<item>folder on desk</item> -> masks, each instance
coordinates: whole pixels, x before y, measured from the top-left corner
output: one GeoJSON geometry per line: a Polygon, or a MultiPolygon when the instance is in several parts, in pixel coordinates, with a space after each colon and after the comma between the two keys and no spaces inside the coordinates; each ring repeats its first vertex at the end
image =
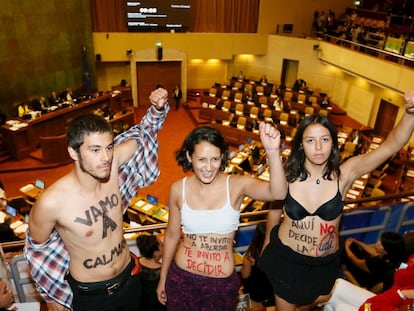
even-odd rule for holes
{"type": "Polygon", "coordinates": [[[152,216],[155,218],[165,222],[168,222],[168,214],[169,216],[168,210],[167,210],[163,208],[159,208],[157,211],[156,210],[152,216]]]}

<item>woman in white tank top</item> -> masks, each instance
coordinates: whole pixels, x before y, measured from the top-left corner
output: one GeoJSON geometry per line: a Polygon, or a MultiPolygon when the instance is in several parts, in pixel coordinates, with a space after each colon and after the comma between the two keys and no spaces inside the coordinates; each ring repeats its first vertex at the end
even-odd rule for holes
{"type": "Polygon", "coordinates": [[[246,175],[229,175],[224,173],[228,156],[228,147],[221,133],[214,128],[206,126],[197,128],[188,135],[176,156],[177,163],[182,166],[185,172],[192,171],[193,175],[177,181],[171,186],[169,204],[169,221],[165,237],[162,267],[160,281],[157,291],[159,300],[166,305],[168,310],[192,311],[201,310],[235,310],[238,297],[239,281],[235,271],[232,247],[234,236],[239,224],[239,210],[244,197],[248,196],[256,200],[269,201],[284,199],[287,191],[287,183],[283,171],[280,155],[280,132],[269,124],[261,123],[260,128],[260,137],[268,158],[270,173],[270,182],[265,182],[246,175]]]}

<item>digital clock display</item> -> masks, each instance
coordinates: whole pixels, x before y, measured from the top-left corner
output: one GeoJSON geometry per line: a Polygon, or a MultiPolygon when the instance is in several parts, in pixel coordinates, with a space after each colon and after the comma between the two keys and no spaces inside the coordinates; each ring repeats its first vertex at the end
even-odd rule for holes
{"type": "Polygon", "coordinates": [[[144,0],[140,1],[127,1],[127,14],[128,32],[168,32],[172,31],[177,32],[185,32],[189,30],[191,9],[191,0],[144,0]]]}

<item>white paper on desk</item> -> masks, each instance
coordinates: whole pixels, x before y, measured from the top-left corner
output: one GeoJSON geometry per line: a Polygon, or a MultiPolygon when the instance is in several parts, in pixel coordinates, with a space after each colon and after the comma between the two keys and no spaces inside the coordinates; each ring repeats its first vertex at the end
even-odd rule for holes
{"type": "Polygon", "coordinates": [[[239,157],[234,157],[231,161],[231,163],[238,164],[240,164],[242,162],[243,158],[239,157]]]}
{"type": "Polygon", "coordinates": [[[347,192],[346,197],[352,199],[356,199],[356,196],[349,193],[348,194],[347,192]]]}
{"type": "Polygon", "coordinates": [[[351,189],[347,192],[354,195],[359,195],[359,191],[358,191],[351,189]]]}
{"type": "Polygon", "coordinates": [[[260,175],[259,176],[258,178],[261,180],[268,181],[270,180],[270,174],[267,170],[265,171],[260,175]]]}
{"type": "Polygon", "coordinates": [[[14,230],[15,233],[17,234],[21,233],[25,233],[26,232],[28,228],[28,224],[26,223],[24,224],[23,224],[19,226],[15,229],[14,230]]]}
{"type": "Polygon", "coordinates": [[[7,123],[5,124],[12,126],[19,123],[21,121],[17,120],[9,120],[5,122],[7,123]]]}
{"type": "Polygon", "coordinates": [[[353,204],[348,204],[344,206],[345,211],[346,210],[351,209],[357,206],[356,205],[355,203],[351,203],[353,204]]]}
{"type": "Polygon", "coordinates": [[[20,226],[23,225],[23,222],[19,220],[17,221],[16,221],[11,224],[10,223],[10,228],[14,230],[15,229],[20,226]]]}
{"type": "Polygon", "coordinates": [[[364,183],[364,182],[360,180],[356,180],[355,179],[354,184],[363,185],[364,183]]]}
{"type": "Polygon", "coordinates": [[[357,184],[353,184],[353,186],[351,187],[357,188],[363,190],[365,187],[363,185],[357,184]]]}
{"type": "Polygon", "coordinates": [[[145,205],[147,203],[143,200],[141,200],[137,201],[134,205],[134,206],[139,207],[141,207],[145,205]]]}
{"type": "MultiPolygon", "coordinates": [[[[139,233],[125,233],[124,236],[125,239],[128,240],[135,240],[138,234],[139,233]]],[[[135,227],[140,227],[141,225],[137,223],[133,223],[136,225],[133,227],[137,228],[135,227]]]]}
{"type": "Polygon", "coordinates": [[[145,204],[142,208],[142,210],[147,211],[151,210],[151,209],[155,206],[149,203],[145,204]]]}
{"type": "Polygon", "coordinates": [[[24,193],[25,192],[27,192],[31,190],[35,187],[33,184],[28,184],[20,188],[20,191],[24,193]]]}
{"type": "Polygon", "coordinates": [[[414,177],[414,171],[412,170],[408,170],[406,175],[409,177],[414,177]]]}

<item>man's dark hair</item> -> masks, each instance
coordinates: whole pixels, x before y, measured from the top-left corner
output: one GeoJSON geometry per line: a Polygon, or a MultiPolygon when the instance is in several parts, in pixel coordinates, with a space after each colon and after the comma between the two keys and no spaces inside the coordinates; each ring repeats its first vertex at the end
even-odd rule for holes
{"type": "Polygon", "coordinates": [[[78,152],[80,148],[84,142],[84,136],[93,133],[110,133],[113,137],[113,133],[111,125],[103,118],[97,115],[91,113],[81,115],[73,119],[68,125],[66,133],[67,135],[67,141],[69,146],[78,152]]]}

